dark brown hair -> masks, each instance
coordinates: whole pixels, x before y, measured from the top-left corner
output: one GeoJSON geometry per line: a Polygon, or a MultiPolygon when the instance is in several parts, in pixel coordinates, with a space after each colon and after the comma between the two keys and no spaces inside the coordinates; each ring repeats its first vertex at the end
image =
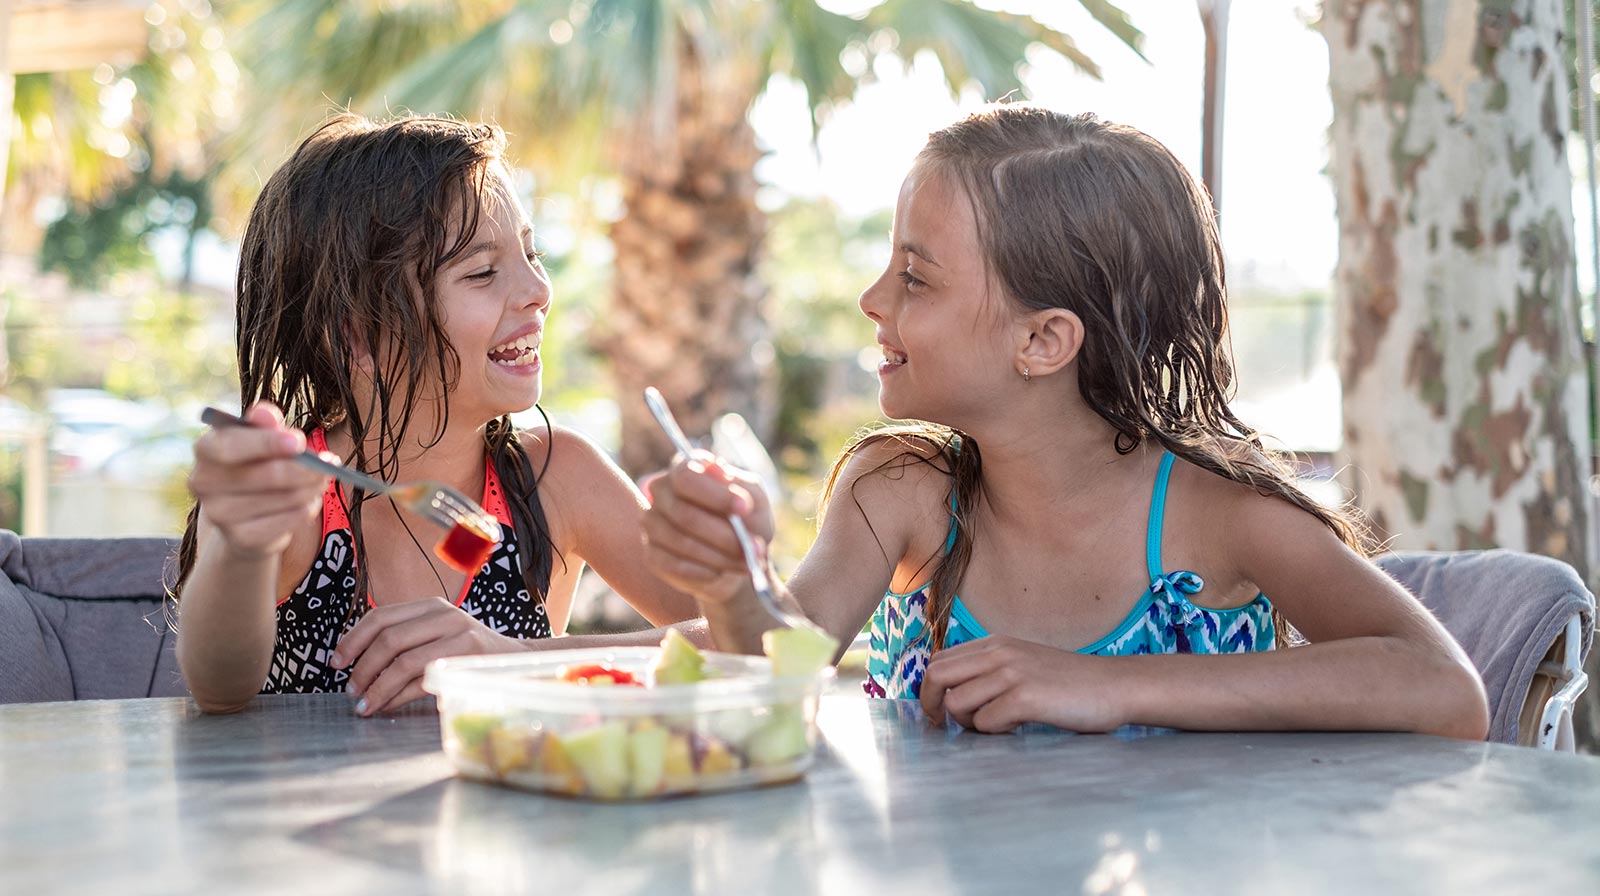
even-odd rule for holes
{"type": "MultiPolygon", "coordinates": [[[[355,448],[346,464],[391,481],[398,470],[400,441],[420,400],[438,400],[440,409],[433,444],[442,437],[449,416],[448,398],[461,364],[443,329],[436,298],[437,273],[463,251],[475,234],[492,166],[501,160],[506,140],[498,127],[441,118],[403,117],[378,123],[353,114],[340,114],[320,126],[267,181],[251,213],[242,242],[236,296],[237,356],[242,408],[262,399],[280,406],[289,424],[306,431],[348,424],[355,448]],[[369,412],[356,397],[351,375],[363,350],[371,353],[374,406],[369,412]],[[376,435],[376,456],[367,456],[368,435],[376,435]]],[[[542,601],[550,569],[548,534],[534,497],[537,477],[509,417],[488,424],[484,446],[502,481],[516,531],[535,534],[523,572],[530,593],[542,601]]],[[[191,511],[179,549],[178,594],[194,565],[199,503],[191,511]]],[[[348,511],[357,555],[364,554],[360,492],[348,511]]],[[[358,564],[355,601],[364,602],[368,589],[367,566],[358,564]]]]}
{"type": "MultiPolygon", "coordinates": [[[[1228,406],[1235,387],[1228,332],[1223,258],[1211,205],[1204,191],[1163,144],[1134,128],[1108,123],[1091,114],[1067,115],[1027,105],[993,105],[933,134],[918,159],[919,168],[949,179],[973,204],[985,263],[1020,310],[1065,308],[1083,320],[1085,335],[1078,362],[1078,386],[1087,405],[1116,429],[1115,450],[1126,455],[1148,440],[1203,469],[1289,502],[1319,519],[1353,549],[1370,551],[1369,535],[1351,510],[1326,507],[1299,490],[1287,460],[1264,448],[1257,432],[1244,425],[1228,406]]],[[[956,537],[950,552],[939,559],[928,589],[927,614],[933,651],[943,646],[953,596],[963,578],[972,550],[971,514],[982,494],[981,455],[974,439],[941,427],[914,424],[871,433],[847,450],[826,482],[824,509],[846,461],[866,444],[883,439],[920,442],[881,467],[882,471],[912,461],[933,463],[951,476],[956,507],[956,537]]],[[[1289,628],[1274,609],[1279,645],[1287,643],[1289,628]]]]}

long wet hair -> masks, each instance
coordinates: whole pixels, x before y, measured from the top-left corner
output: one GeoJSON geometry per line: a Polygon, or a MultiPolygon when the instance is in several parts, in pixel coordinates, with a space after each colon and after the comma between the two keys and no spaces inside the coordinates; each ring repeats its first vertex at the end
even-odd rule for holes
{"type": "MultiPolygon", "coordinates": [[[[916,164],[958,186],[973,204],[984,261],[1020,313],[1061,307],[1076,314],[1084,323],[1084,341],[1078,357],[1078,385],[1086,405],[1115,428],[1114,448],[1125,455],[1149,441],[1204,470],[1289,502],[1317,518],[1354,550],[1370,553],[1370,536],[1351,509],[1326,507],[1297,488],[1289,461],[1263,447],[1260,437],[1228,407],[1235,388],[1227,322],[1225,277],[1219,237],[1208,196],[1167,148],[1139,130],[1103,121],[1091,114],[1070,115],[1014,104],[991,106],[931,135],[916,164]]],[[[982,496],[981,452],[974,438],[947,428],[915,424],[874,431],[847,449],[825,483],[822,517],[847,461],[867,444],[894,439],[901,450],[870,474],[893,475],[912,463],[930,463],[950,476],[957,517],[952,548],[939,559],[929,582],[927,612],[932,651],[944,645],[952,603],[973,552],[973,514],[982,496]]],[[[1274,609],[1279,647],[1288,643],[1290,628],[1274,609]]]]}
{"type": "MultiPolygon", "coordinates": [[[[282,408],[287,424],[306,431],[347,425],[355,447],[346,464],[392,482],[398,471],[400,442],[421,401],[438,402],[437,426],[423,447],[442,439],[449,417],[448,397],[460,373],[460,360],[442,326],[435,287],[439,272],[465,250],[478,228],[481,198],[490,191],[491,168],[502,160],[506,140],[498,127],[443,118],[403,117],[377,123],[353,114],[340,114],[320,126],[267,181],[251,213],[242,243],[236,293],[237,358],[242,408],[264,399],[282,408]],[[364,354],[371,357],[372,407],[362,406],[351,377],[364,354]],[[376,455],[368,455],[369,438],[376,436],[376,455]]],[[[536,539],[523,550],[523,574],[529,593],[542,601],[552,565],[549,534],[535,497],[537,475],[509,417],[488,424],[484,448],[501,481],[516,531],[536,539]]],[[[195,503],[179,548],[177,597],[194,566],[199,504],[195,503]]],[[[364,556],[362,513],[365,495],[357,491],[348,511],[357,557],[364,556]]],[[[366,564],[358,564],[352,614],[365,602],[369,580],[366,564]]]]}

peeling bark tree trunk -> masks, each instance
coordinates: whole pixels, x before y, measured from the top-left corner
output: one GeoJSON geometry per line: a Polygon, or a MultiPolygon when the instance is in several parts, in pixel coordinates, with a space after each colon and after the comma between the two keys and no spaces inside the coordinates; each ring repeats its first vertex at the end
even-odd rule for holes
{"type": "Polygon", "coordinates": [[[756,94],[738,87],[752,81],[734,72],[709,72],[685,39],[678,66],[676,118],[655,133],[643,124],[623,160],[625,215],[611,229],[616,256],[612,318],[600,330],[597,345],[609,357],[621,407],[621,466],[634,476],[666,466],[674,452],[651,418],[641,396],[646,385],[659,386],[691,440],[707,436],[716,418],[730,411],[741,413],[761,437],[769,435],[772,402],[766,400],[773,365],[769,329],[763,305],[767,290],[756,272],[766,217],[757,205],[754,166],[761,154],[746,114],[756,94]]]}
{"type": "MultiPolygon", "coordinates": [[[[1348,482],[1375,526],[1394,548],[1447,550],[1504,547],[1555,556],[1574,565],[1587,581],[1592,576],[1588,386],[1578,325],[1570,174],[1564,145],[1569,123],[1562,3],[1550,0],[1327,0],[1322,26],[1330,51],[1333,160],[1341,238],[1337,282],[1348,482]]],[[[1591,700],[1579,736],[1593,746],[1600,731],[1600,716],[1591,700]]]]}

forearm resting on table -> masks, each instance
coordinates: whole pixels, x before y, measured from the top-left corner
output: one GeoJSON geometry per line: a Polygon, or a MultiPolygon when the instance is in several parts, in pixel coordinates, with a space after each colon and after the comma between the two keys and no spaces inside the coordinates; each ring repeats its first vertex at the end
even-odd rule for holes
{"type": "Polygon", "coordinates": [[[530,650],[638,646],[658,646],[669,629],[676,629],[697,647],[704,649],[713,647],[712,638],[705,619],[696,618],[638,631],[607,634],[579,635],[562,635],[554,639],[524,641],[525,646],[530,650]]]}
{"type": "Polygon", "coordinates": [[[216,550],[199,556],[179,600],[176,656],[188,687],[200,708],[207,712],[233,712],[243,708],[260,690],[268,674],[276,632],[275,603],[271,594],[276,586],[278,563],[274,558],[224,560],[216,550]]]}
{"type": "Polygon", "coordinates": [[[1472,668],[1394,637],[1371,636],[1346,639],[1260,653],[1216,656],[1191,655],[1115,657],[1108,660],[1122,665],[1118,677],[1124,684],[1125,723],[1195,730],[1352,730],[1403,731],[1482,741],[1488,731],[1488,712],[1481,681],[1472,668]]]}

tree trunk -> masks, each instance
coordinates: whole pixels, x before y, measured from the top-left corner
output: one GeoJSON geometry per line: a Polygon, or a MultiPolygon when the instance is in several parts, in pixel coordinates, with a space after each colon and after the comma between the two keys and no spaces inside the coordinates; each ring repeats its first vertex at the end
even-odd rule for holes
{"type": "Polygon", "coordinates": [[[683,40],[676,77],[676,115],[663,125],[641,125],[623,160],[625,214],[610,230],[616,255],[612,317],[598,332],[595,342],[609,358],[621,408],[621,465],[634,477],[667,465],[674,451],[651,418],[641,396],[646,385],[660,388],[692,441],[708,436],[713,421],[726,412],[741,413],[764,439],[770,435],[772,403],[769,399],[773,352],[763,305],[767,290],[756,274],[766,217],[756,203],[755,164],[761,154],[746,115],[755,95],[750,78],[731,70],[736,61],[719,59],[715,71],[683,40]]]}
{"type": "MultiPolygon", "coordinates": [[[[1375,527],[1393,548],[1447,550],[1505,547],[1567,560],[1589,581],[1594,563],[1588,478],[1591,470],[1588,382],[1578,324],[1570,173],[1565,149],[1569,120],[1562,3],[1548,0],[1327,0],[1321,25],[1330,50],[1333,163],[1341,237],[1337,276],[1347,481],[1375,527]]],[[[1591,698],[1579,737],[1593,747],[1600,732],[1600,717],[1591,698]]]]}

